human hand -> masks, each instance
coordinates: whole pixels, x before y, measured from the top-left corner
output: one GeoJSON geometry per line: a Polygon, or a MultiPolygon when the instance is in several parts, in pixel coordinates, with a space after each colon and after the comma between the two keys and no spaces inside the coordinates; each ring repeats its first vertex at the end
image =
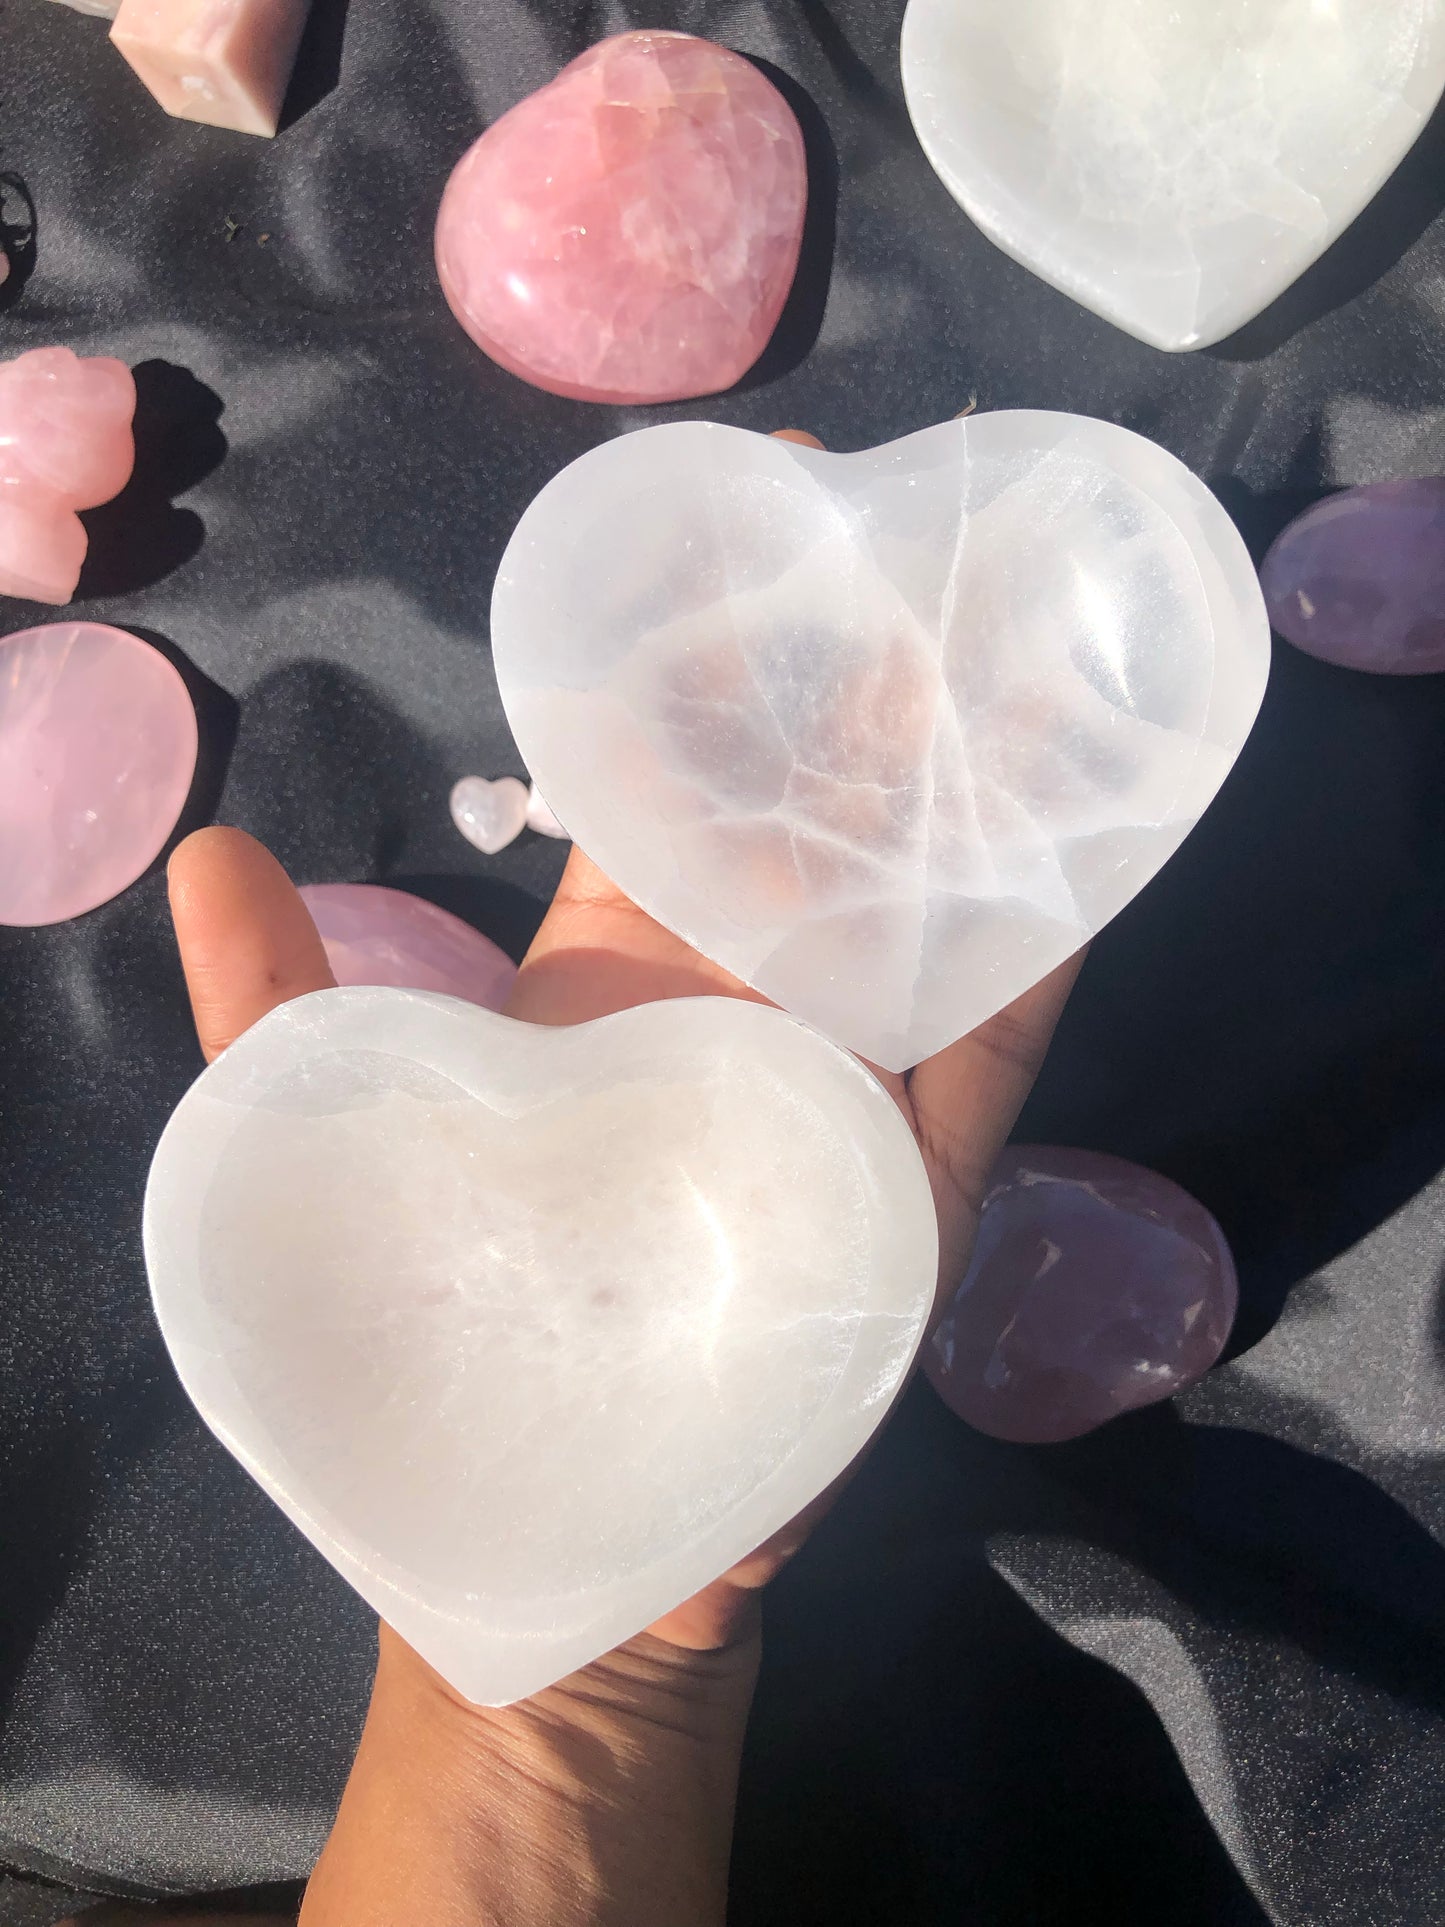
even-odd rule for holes
{"type": "MultiPolygon", "coordinates": [[[[625,1920],[628,1927],[695,1927],[722,1917],[736,1769],[755,1670],[758,1592],[796,1551],[834,1495],[829,1490],[782,1532],[625,1647],[529,1701],[501,1711],[467,1706],[402,1642],[383,1628],[376,1692],[346,1796],[303,1912],[304,1927],[370,1927],[405,1919],[554,1927],[625,1920]]],[[[323,948],[300,897],[273,858],[239,830],[212,829],[187,838],[171,861],[172,910],[201,1046],[209,1061],[276,1005],[332,983],[323,948]]],[[[940,1233],[939,1313],[965,1267],[989,1170],[1034,1079],[1080,962],[1074,958],[970,1035],[903,1075],[875,1071],[913,1130],[930,1179],[940,1233]]],[[[639,909],[575,848],[553,902],[523,964],[507,1012],[532,1023],[572,1024],[677,995],[758,995],[639,909]]]]}

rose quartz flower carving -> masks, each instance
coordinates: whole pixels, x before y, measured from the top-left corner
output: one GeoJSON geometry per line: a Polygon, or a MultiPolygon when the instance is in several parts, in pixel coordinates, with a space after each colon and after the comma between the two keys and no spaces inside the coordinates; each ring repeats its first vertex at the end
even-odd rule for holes
{"type": "Polygon", "coordinates": [[[497,121],[461,160],[446,189],[437,224],[436,259],[445,297],[468,333],[500,365],[542,389],[584,400],[635,403],[692,398],[730,387],[754,364],[773,332],[796,272],[807,197],[805,152],[799,124],[777,89],[746,59],[708,41],[675,32],[631,32],[601,42],[497,121]]]}
{"type": "Polygon", "coordinates": [[[0,365],[0,593],[57,605],[67,603],[75,592],[89,537],[75,512],[110,501],[128,483],[134,463],[133,420],[137,393],[131,371],[118,359],[78,357],[66,347],[36,349],[0,365]]]}

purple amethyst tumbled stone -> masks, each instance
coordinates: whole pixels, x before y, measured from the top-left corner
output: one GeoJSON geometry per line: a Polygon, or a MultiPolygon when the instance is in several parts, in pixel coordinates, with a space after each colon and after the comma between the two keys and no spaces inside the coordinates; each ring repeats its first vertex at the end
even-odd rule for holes
{"type": "Polygon", "coordinates": [[[1225,1237],[1211,1214],[1178,1184],[1115,1156],[1055,1147],[1009,1146],[993,1169],[970,1269],[923,1358],[925,1374],[950,1408],[980,1431],[1014,1442],[1053,1443],[1083,1435],[1128,1410],[1165,1399],[1208,1372],[1226,1344],[1237,1306],[1237,1275],[1225,1237]]]}
{"type": "Polygon", "coordinates": [[[1273,627],[1297,647],[1327,662],[1384,675],[1445,671],[1445,477],[1426,477],[1372,484],[1345,490],[1309,508],[1283,531],[1265,557],[1260,576],[1273,627]]]}

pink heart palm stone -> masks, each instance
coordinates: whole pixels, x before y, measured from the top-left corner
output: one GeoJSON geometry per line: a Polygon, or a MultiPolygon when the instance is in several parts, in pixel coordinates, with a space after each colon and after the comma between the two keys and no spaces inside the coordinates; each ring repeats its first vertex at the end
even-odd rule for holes
{"type": "Polygon", "coordinates": [[[130,478],[134,461],[133,421],[137,394],[127,365],[111,358],[81,358],[65,347],[35,349],[0,365],[0,593],[61,606],[74,594],[89,541],[76,511],[98,506],[118,495],[130,478]]]}
{"type": "Polygon", "coordinates": [[[497,121],[463,157],[446,188],[436,229],[436,258],[445,296],[466,331],[495,362],[540,388],[582,400],[639,403],[695,397],[728,388],[753,365],[773,332],[796,271],[806,204],[806,165],[801,129],[780,93],[748,61],[724,48],[683,33],[632,32],[601,42],[497,121]]]}

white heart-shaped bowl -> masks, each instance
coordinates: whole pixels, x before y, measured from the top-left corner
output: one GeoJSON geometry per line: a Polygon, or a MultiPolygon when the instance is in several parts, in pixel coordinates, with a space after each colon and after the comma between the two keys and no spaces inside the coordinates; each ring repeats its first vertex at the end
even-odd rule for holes
{"type": "Polygon", "coordinates": [[[800,1023],[761,1005],[713,997],[647,1005],[568,1030],[529,1026],[441,996],[377,988],[322,991],[278,1008],[230,1047],[181,1100],[156,1151],[145,1200],[144,1244],[157,1316],[183,1385],[214,1432],[351,1584],[452,1684],[476,1703],[503,1704],[541,1688],[647,1626],[779,1530],[850,1463],[883,1417],[911,1364],[936,1287],[937,1229],[923,1162],[897,1107],[865,1069],[800,1023]]]}
{"type": "Polygon", "coordinates": [[[493,658],[508,717],[534,779],[579,845],[643,908],[735,974],[872,1062],[901,1071],[975,1027],[1080,947],[1156,873],[1215,794],[1250,729],[1265,689],[1271,634],[1256,576],[1241,538],[1210,491],[1164,449],[1112,424],[1065,415],[1009,411],[943,424],[862,454],[828,454],[731,427],[695,422],[650,427],[590,450],[549,483],[526,511],[502,559],[492,605],[493,658]]]}
{"type": "Polygon", "coordinates": [[[905,97],[921,146],[945,185],[986,235],[1033,272],[1125,330],[1166,351],[1203,347],[1234,333],[1294,282],[1362,210],[1414,143],[1445,89],[1445,0],[1186,0],[1183,6],[1131,0],[910,0],[902,28],[901,63],[905,97]]]}

